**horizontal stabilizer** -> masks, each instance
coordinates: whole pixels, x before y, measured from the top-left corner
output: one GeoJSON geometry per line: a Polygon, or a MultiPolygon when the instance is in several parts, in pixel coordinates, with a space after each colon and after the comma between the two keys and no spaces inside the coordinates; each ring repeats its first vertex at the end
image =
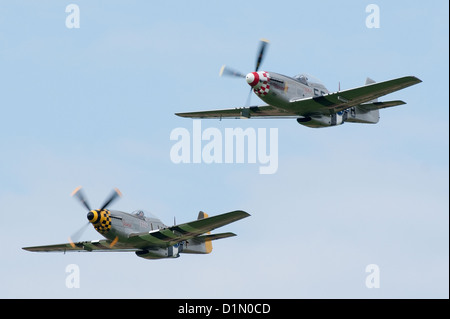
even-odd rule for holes
{"type": "Polygon", "coordinates": [[[237,235],[231,232],[226,232],[228,233],[223,233],[208,235],[201,236],[194,238],[197,240],[209,240],[209,241],[226,238],[237,236],[237,235]]]}
{"type": "Polygon", "coordinates": [[[397,100],[395,101],[391,101],[379,102],[367,103],[361,104],[360,103],[359,108],[364,110],[369,111],[386,108],[400,105],[407,104],[403,101],[397,100]]]}
{"type": "Polygon", "coordinates": [[[212,252],[213,247],[211,241],[214,240],[232,237],[237,235],[231,232],[225,232],[227,233],[212,234],[202,235],[191,239],[187,241],[185,246],[183,249],[182,253],[193,254],[208,254],[212,252]]]}

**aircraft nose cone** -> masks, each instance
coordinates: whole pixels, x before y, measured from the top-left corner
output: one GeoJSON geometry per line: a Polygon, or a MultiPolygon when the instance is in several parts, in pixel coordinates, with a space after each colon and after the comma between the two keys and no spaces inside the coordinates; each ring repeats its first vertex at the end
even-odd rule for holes
{"type": "Polygon", "coordinates": [[[251,84],[254,80],[254,75],[251,73],[250,73],[246,75],[246,80],[248,84],[251,84]]]}
{"type": "Polygon", "coordinates": [[[92,221],[94,217],[94,214],[91,210],[87,215],[87,219],[90,221],[92,221]]]}
{"type": "Polygon", "coordinates": [[[246,80],[248,84],[252,87],[254,87],[257,83],[258,85],[259,80],[259,76],[257,72],[251,72],[253,73],[248,73],[246,76],[246,80]]]}

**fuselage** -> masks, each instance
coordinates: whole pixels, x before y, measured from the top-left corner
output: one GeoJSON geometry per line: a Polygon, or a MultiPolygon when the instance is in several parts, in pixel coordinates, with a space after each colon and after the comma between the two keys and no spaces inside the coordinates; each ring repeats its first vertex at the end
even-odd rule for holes
{"type": "Polygon", "coordinates": [[[309,75],[304,74],[300,74],[293,77],[286,76],[278,73],[265,71],[260,71],[247,74],[246,79],[247,83],[251,86],[255,94],[264,102],[274,107],[283,109],[285,115],[297,118],[297,122],[302,125],[314,128],[334,126],[343,124],[348,117],[346,111],[335,113],[326,114],[318,113],[313,109],[310,110],[305,108],[299,111],[298,108],[293,107],[293,102],[303,99],[319,97],[330,93],[324,85],[320,81],[309,75]]]}
{"type": "MultiPolygon", "coordinates": [[[[121,211],[102,209],[104,210],[91,210],[88,214],[88,219],[97,231],[110,241],[109,248],[114,247],[121,250],[130,250],[135,251],[136,255],[142,258],[149,259],[172,258],[179,257],[181,252],[186,253],[206,254],[212,252],[212,246],[209,241],[207,245],[205,239],[201,240],[194,238],[188,240],[178,240],[177,235],[173,232],[169,230],[169,235],[163,232],[169,228],[156,217],[150,214],[146,214],[141,210],[137,210],[130,214],[121,211]],[[168,238],[173,240],[176,244],[171,244],[171,242],[168,238]],[[148,236],[148,238],[142,238],[139,236],[148,236]]],[[[190,232],[179,228],[180,232],[179,237],[190,232]]]]}
{"type": "Polygon", "coordinates": [[[103,209],[105,210],[93,210],[88,213],[88,219],[93,225],[95,229],[107,239],[114,240],[118,238],[118,242],[125,243],[129,242],[129,235],[135,233],[142,233],[165,228],[168,227],[154,216],[141,210],[137,210],[130,214],[120,211],[103,209]]]}
{"type": "Polygon", "coordinates": [[[329,93],[325,86],[317,80],[305,74],[301,74],[294,77],[287,76],[274,72],[261,71],[249,73],[246,78],[247,82],[252,88],[255,94],[267,104],[277,107],[288,107],[293,100],[324,95],[329,93]]]}

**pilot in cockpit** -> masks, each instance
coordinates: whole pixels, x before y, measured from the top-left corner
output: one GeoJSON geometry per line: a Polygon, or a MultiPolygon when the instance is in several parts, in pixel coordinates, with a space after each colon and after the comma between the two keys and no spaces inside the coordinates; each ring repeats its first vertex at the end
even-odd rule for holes
{"type": "Polygon", "coordinates": [[[303,74],[299,74],[294,77],[294,79],[303,84],[308,85],[309,85],[308,82],[308,78],[307,76],[303,74]]]}
{"type": "Polygon", "coordinates": [[[134,215],[141,219],[144,219],[144,212],[141,210],[137,210],[139,211],[136,211],[134,215]]]}

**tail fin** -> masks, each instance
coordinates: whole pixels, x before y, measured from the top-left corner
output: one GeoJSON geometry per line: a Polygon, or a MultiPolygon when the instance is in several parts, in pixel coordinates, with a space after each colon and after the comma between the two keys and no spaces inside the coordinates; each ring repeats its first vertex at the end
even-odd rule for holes
{"type": "MultiPolygon", "coordinates": [[[[365,83],[366,86],[372,84],[377,82],[372,79],[368,77],[367,76],[365,83]]],[[[375,99],[370,101],[369,102],[369,103],[378,102],[378,98],[375,99]]]]}
{"type": "Polygon", "coordinates": [[[208,217],[208,214],[204,213],[206,212],[200,211],[198,215],[197,221],[198,220],[203,219],[208,217]]]}
{"type": "MultiPolygon", "coordinates": [[[[378,123],[380,117],[379,114],[379,108],[373,107],[369,107],[365,108],[363,104],[350,108],[347,115],[347,119],[344,121],[349,122],[358,123],[373,124],[378,123]]],[[[378,97],[366,103],[367,106],[372,106],[378,104],[378,97]]],[[[366,86],[371,84],[376,83],[372,78],[367,77],[365,83],[366,86]]]]}
{"type": "MultiPolygon", "coordinates": [[[[212,245],[211,240],[213,240],[207,236],[211,233],[209,231],[206,236],[202,236],[195,238],[190,239],[186,244],[186,246],[183,250],[183,253],[188,253],[207,254],[211,253],[212,249],[212,245]]],[[[198,220],[210,217],[205,212],[201,211],[200,210],[197,220],[198,220]]]]}
{"type": "MultiPolygon", "coordinates": [[[[196,237],[188,240],[183,249],[182,253],[201,254],[208,254],[212,252],[212,245],[211,241],[236,236],[236,234],[229,232],[215,234],[211,234],[208,232],[207,234],[196,237]]],[[[208,214],[204,213],[205,212],[200,211],[198,215],[198,220],[208,218],[208,214]]]]}
{"type": "MultiPolygon", "coordinates": [[[[212,245],[211,240],[206,237],[204,238],[196,238],[197,241],[202,241],[203,243],[204,249],[207,254],[211,253],[212,249],[212,245]]],[[[202,219],[210,217],[205,212],[201,211],[200,210],[198,217],[198,219],[202,219]]],[[[206,233],[209,235],[211,232],[206,233]]]]}

